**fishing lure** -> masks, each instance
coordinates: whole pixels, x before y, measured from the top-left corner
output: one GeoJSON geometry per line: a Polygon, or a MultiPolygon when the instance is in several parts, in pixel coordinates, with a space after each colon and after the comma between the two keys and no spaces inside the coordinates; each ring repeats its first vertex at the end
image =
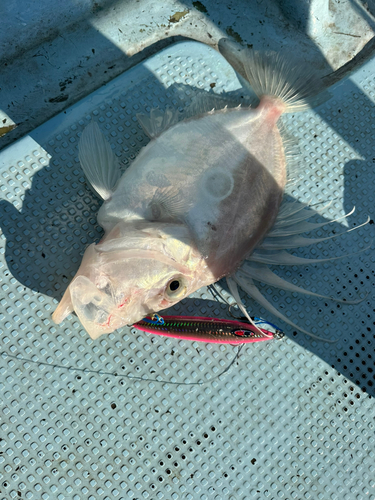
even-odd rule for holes
{"type": "Polygon", "coordinates": [[[222,319],[190,316],[161,316],[156,313],[151,316],[147,317],[132,325],[139,330],[154,334],[180,339],[212,343],[221,343],[236,344],[249,343],[274,339],[279,339],[284,336],[283,332],[277,327],[259,318],[255,318],[255,326],[248,323],[238,321],[222,319]]]}

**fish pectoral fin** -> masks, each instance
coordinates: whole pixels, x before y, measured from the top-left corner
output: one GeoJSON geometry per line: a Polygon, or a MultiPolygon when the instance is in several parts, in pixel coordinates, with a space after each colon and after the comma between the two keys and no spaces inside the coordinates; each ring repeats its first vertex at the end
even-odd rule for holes
{"type": "Polygon", "coordinates": [[[142,114],[137,114],[136,116],[142,128],[148,137],[152,139],[158,137],[163,132],[174,125],[179,122],[182,117],[180,112],[176,109],[170,107],[166,107],[165,111],[155,108],[151,109],[149,116],[142,114]]]}
{"type": "Polygon", "coordinates": [[[157,189],[148,207],[146,214],[147,220],[167,222],[177,220],[175,219],[181,220],[186,214],[192,204],[186,195],[185,197],[182,192],[177,188],[171,186],[169,187],[157,189]]]}
{"type": "Polygon", "coordinates": [[[104,135],[96,122],[92,121],[84,130],[81,136],[79,144],[79,159],[83,170],[88,181],[94,190],[102,199],[106,200],[110,198],[121,176],[121,172],[114,154],[104,135]]]}

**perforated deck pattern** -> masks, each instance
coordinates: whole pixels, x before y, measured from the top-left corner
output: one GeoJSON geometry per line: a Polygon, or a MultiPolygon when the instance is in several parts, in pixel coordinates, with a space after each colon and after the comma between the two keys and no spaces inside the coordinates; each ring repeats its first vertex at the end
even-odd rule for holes
{"type": "MultiPolygon", "coordinates": [[[[168,104],[184,108],[190,101],[195,87],[221,92],[238,90],[240,83],[220,55],[205,46],[192,42],[172,46],[63,113],[0,154],[1,225],[0,398],[0,499],[86,500],[141,499],[339,499],[375,499],[374,378],[374,257],[373,250],[318,266],[284,267],[277,271],[294,282],[324,294],[349,298],[367,297],[358,305],[345,305],[259,286],[268,299],[305,329],[315,328],[319,335],[339,340],[333,344],[313,340],[282,324],[288,337],[283,340],[245,346],[236,360],[237,347],[194,343],[153,336],[127,328],[93,342],[73,315],[58,327],[51,322],[51,313],[79,265],[85,246],[101,237],[95,218],[100,203],[87,186],[78,161],[77,146],[80,134],[91,117],[98,121],[125,169],[147,141],[134,114],[168,104]]],[[[290,197],[305,201],[335,201],[323,212],[329,220],[357,206],[349,224],[360,224],[374,211],[374,78],[368,76],[374,63],[334,90],[332,99],[317,110],[287,117],[287,129],[300,140],[303,178],[287,190],[290,197]]],[[[307,256],[334,256],[366,248],[374,234],[372,223],[345,236],[297,252],[307,256]]],[[[227,306],[216,301],[205,289],[173,308],[173,313],[228,317],[227,306]]],[[[271,315],[243,296],[250,311],[277,322],[271,315]]],[[[340,221],[315,235],[343,231],[345,227],[340,221]]],[[[224,298],[230,298],[222,283],[224,298]]]]}

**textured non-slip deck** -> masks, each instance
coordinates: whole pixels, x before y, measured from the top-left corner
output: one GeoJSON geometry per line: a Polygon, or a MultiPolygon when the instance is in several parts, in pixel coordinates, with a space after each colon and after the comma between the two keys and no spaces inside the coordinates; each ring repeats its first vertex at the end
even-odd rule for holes
{"type": "MultiPolygon", "coordinates": [[[[233,71],[217,52],[197,42],[184,42],[170,47],[121,76],[0,153],[0,500],[19,498],[42,500],[185,499],[278,499],[361,500],[375,498],[375,396],[374,250],[324,264],[276,269],[281,276],[318,293],[347,299],[364,298],[357,306],[288,293],[260,284],[261,292],[286,315],[305,329],[317,328],[321,336],[338,340],[333,344],[317,341],[293,330],[242,295],[250,312],[281,325],[287,336],[281,340],[248,345],[239,352],[236,346],[185,342],[159,337],[126,328],[92,342],[73,314],[59,326],[52,323],[51,314],[76,271],[85,247],[102,236],[95,217],[101,202],[89,189],[78,161],[77,143],[83,129],[92,117],[106,134],[124,170],[148,141],[136,119],[136,113],[168,105],[185,108],[198,88],[217,93],[228,92],[241,103],[245,94],[233,71]]],[[[370,224],[345,236],[297,251],[299,256],[332,257],[366,248],[374,237],[375,125],[375,62],[370,62],[332,90],[332,98],[318,109],[286,117],[286,128],[300,143],[301,179],[288,188],[287,198],[313,203],[333,201],[322,213],[328,221],[357,207],[349,222],[337,222],[313,234],[318,237],[344,231],[347,226],[359,225],[370,215],[370,224]]],[[[229,317],[228,307],[204,288],[171,310],[174,314],[229,317]]],[[[216,286],[226,300],[231,300],[223,282],[216,286]]]]}

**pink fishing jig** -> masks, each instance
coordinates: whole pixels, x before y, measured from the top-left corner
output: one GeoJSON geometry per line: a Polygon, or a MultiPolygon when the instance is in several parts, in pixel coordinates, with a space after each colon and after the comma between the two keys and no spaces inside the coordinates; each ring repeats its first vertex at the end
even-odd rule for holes
{"type": "Polygon", "coordinates": [[[278,327],[261,319],[255,318],[256,323],[255,327],[249,323],[242,322],[234,320],[189,316],[161,316],[155,314],[150,317],[147,317],[133,325],[137,329],[150,333],[180,339],[212,343],[219,343],[238,344],[255,342],[281,338],[285,335],[278,327]]]}

